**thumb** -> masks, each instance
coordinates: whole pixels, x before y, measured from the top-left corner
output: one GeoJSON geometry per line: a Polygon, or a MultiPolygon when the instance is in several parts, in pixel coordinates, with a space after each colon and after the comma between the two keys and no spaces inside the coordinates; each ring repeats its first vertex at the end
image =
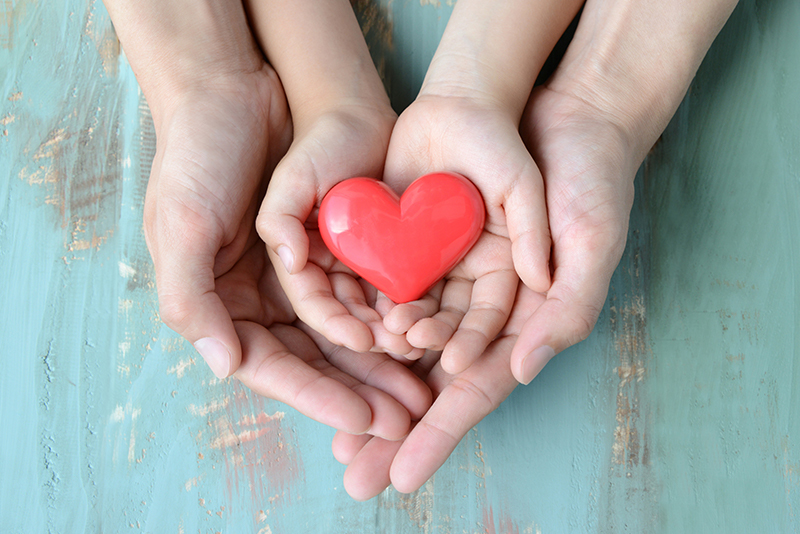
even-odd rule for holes
{"type": "Polygon", "coordinates": [[[256,221],[256,226],[259,236],[278,257],[289,274],[296,274],[304,268],[308,259],[309,241],[305,225],[306,221],[316,205],[318,193],[315,186],[316,180],[306,178],[306,173],[301,171],[288,160],[284,160],[276,169],[272,177],[256,221]]]}
{"type": "Polygon", "coordinates": [[[554,355],[583,340],[589,336],[598,318],[607,294],[610,280],[619,258],[612,250],[592,259],[593,251],[578,246],[575,251],[571,252],[556,269],[553,283],[544,302],[524,324],[511,354],[511,369],[514,376],[520,383],[529,384],[554,355]]]}
{"type": "Polygon", "coordinates": [[[551,247],[551,242],[543,179],[536,165],[531,161],[507,195],[504,204],[506,222],[512,246],[512,258],[516,272],[526,286],[537,292],[546,292],[550,286],[550,268],[549,263],[551,247]]]}
{"type": "Polygon", "coordinates": [[[179,225],[160,224],[158,228],[148,233],[151,238],[147,240],[152,252],[156,274],[161,319],[168,326],[190,342],[200,354],[217,377],[224,378],[235,372],[241,362],[241,346],[229,313],[215,289],[214,265],[217,249],[207,233],[190,231],[184,220],[176,219],[182,221],[180,239],[172,230],[179,225]]]}

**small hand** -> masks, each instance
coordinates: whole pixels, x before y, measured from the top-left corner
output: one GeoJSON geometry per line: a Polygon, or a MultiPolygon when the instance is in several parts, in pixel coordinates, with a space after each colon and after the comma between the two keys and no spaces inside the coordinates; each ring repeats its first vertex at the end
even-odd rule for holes
{"type": "MultiPolygon", "coordinates": [[[[320,202],[329,189],[341,181],[356,176],[380,177],[390,133],[395,116],[387,104],[371,106],[358,104],[344,106],[323,114],[295,134],[295,139],[288,153],[275,170],[257,221],[258,232],[266,243],[282,285],[300,318],[335,344],[346,346],[359,351],[378,350],[411,357],[420,352],[407,343],[404,336],[391,333],[384,328],[381,315],[369,306],[367,295],[354,290],[347,299],[335,294],[332,285],[335,276],[352,288],[358,288],[357,280],[353,273],[337,262],[326,264],[309,257],[311,233],[317,240],[316,219],[320,202]]],[[[324,246],[318,240],[313,246],[324,246]]]]}
{"type": "Polygon", "coordinates": [[[509,315],[519,278],[536,291],[545,291],[549,286],[548,262],[550,245],[542,180],[537,167],[521,139],[514,118],[490,101],[457,97],[423,94],[399,118],[390,142],[384,180],[401,193],[417,176],[436,171],[455,171],[467,176],[480,190],[487,208],[487,217],[483,236],[462,262],[446,277],[440,312],[428,319],[429,310],[407,304],[395,307],[383,320],[390,332],[406,333],[410,344],[420,348],[443,350],[442,365],[450,373],[457,374],[474,362],[500,331],[509,315]]]}
{"type": "Polygon", "coordinates": [[[549,224],[553,242],[552,258],[553,282],[547,293],[547,299],[525,325],[512,354],[511,363],[514,375],[521,383],[529,383],[553,355],[586,338],[592,330],[605,301],[611,277],[622,255],[626,241],[629,216],[633,201],[633,179],[641,160],[634,143],[609,115],[592,106],[585,100],[552,90],[544,86],[533,91],[522,124],[522,134],[542,172],[546,188],[549,224]]]}

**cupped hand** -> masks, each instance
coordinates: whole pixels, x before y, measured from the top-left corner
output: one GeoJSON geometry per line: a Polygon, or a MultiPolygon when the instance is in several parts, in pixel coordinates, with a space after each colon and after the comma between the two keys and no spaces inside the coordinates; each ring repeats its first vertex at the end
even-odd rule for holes
{"type": "Polygon", "coordinates": [[[345,179],[361,176],[380,178],[395,116],[387,102],[343,104],[316,117],[308,124],[296,125],[295,138],[289,151],[276,168],[258,216],[257,225],[259,234],[266,243],[282,286],[300,319],[334,343],[359,351],[385,351],[413,358],[422,351],[411,346],[403,336],[389,332],[383,325],[383,318],[370,304],[370,297],[362,291],[353,291],[347,299],[333,291],[333,278],[346,279],[349,286],[357,290],[357,276],[337,262],[325,263],[309,259],[310,239],[319,239],[316,223],[319,206],[325,194],[335,185],[345,179]]]}
{"type": "Polygon", "coordinates": [[[195,84],[170,98],[152,102],[157,136],[157,149],[147,190],[144,212],[145,236],[155,265],[161,317],[166,324],[192,343],[218,377],[225,377],[235,371],[241,359],[240,341],[230,316],[217,291],[215,279],[229,271],[247,248],[256,211],[259,185],[287,149],[291,138],[291,123],[283,90],[275,72],[262,59],[260,69],[216,74],[203,80],[199,73],[195,84]]]}
{"type": "Polygon", "coordinates": [[[552,255],[553,280],[546,299],[524,326],[512,353],[511,364],[514,375],[521,383],[529,383],[553,355],[586,338],[594,327],[607,295],[610,279],[624,251],[630,212],[633,201],[633,179],[641,160],[636,143],[612,116],[583,99],[542,86],[532,93],[521,126],[522,135],[541,171],[545,184],[549,224],[553,244],[552,255]]]}
{"type": "MultiPolygon", "coordinates": [[[[412,421],[420,418],[431,404],[431,393],[428,387],[405,366],[386,355],[373,352],[357,353],[333,344],[298,320],[289,300],[281,289],[278,277],[263,245],[253,233],[247,248],[236,264],[216,281],[218,295],[229,312],[242,344],[242,362],[235,375],[242,383],[258,394],[286,403],[312,419],[349,433],[377,435],[389,440],[397,440],[406,435],[412,421]]],[[[339,288],[335,277],[333,283],[336,290],[346,293],[353,288],[339,288]]],[[[323,263],[333,262],[319,257],[312,251],[312,258],[323,263]]],[[[316,247],[311,247],[323,254],[330,254],[316,247]]]]}
{"type": "Polygon", "coordinates": [[[365,500],[375,496],[391,484],[400,492],[409,493],[419,489],[441,466],[471,428],[499,406],[518,384],[510,370],[510,352],[524,323],[545,300],[544,295],[532,291],[520,283],[513,311],[507,322],[479,360],[459,374],[451,375],[444,371],[436,353],[430,352],[415,364],[415,371],[425,377],[435,399],[431,407],[404,440],[392,441],[364,434],[356,435],[340,431],[335,435],[332,446],[335,458],[348,466],[344,476],[345,489],[356,500],[365,500]]]}
{"type": "Polygon", "coordinates": [[[400,193],[417,177],[434,171],[454,171],[468,177],[481,192],[487,211],[484,231],[479,241],[456,268],[446,276],[439,313],[429,318],[429,310],[413,304],[398,305],[385,316],[384,323],[393,333],[405,333],[410,343],[416,347],[443,351],[441,358],[444,369],[453,374],[461,372],[479,357],[505,324],[510,312],[516,288],[520,278],[532,289],[544,292],[549,286],[548,262],[550,245],[542,179],[537,167],[519,135],[518,125],[512,116],[489,99],[469,98],[423,93],[399,118],[393,132],[387,156],[384,181],[400,193]]]}

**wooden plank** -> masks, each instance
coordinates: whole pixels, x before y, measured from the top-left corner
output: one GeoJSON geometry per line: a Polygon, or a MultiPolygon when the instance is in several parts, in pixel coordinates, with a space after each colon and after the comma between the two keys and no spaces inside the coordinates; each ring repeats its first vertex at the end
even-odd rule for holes
{"type": "MultiPolygon", "coordinates": [[[[151,264],[142,235],[140,210],[156,142],[149,114],[101,2],[85,0],[52,3],[24,0],[0,2],[0,302],[4,371],[0,381],[0,530],[11,533],[88,531],[318,533],[753,532],[799,532],[800,437],[798,353],[800,154],[800,4],[791,0],[743,1],[715,44],[682,107],[639,173],[628,248],[612,282],[609,299],[593,335],[552,362],[530,387],[518,389],[501,408],[470,432],[438,474],[417,493],[405,497],[390,489],[368,503],[352,502],[341,486],[342,469],[328,452],[332,432],[274,401],[256,397],[232,380],[216,381],[188,344],[160,323],[151,264]]],[[[445,2],[365,2],[355,4],[397,109],[411,102],[452,7],[445,2]]]]}

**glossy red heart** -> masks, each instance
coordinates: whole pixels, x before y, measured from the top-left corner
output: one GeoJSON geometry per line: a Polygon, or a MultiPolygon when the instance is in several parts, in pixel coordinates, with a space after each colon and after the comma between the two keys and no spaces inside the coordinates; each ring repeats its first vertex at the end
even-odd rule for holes
{"type": "Polygon", "coordinates": [[[369,178],[355,178],[343,181],[330,190],[321,203],[319,214],[319,228],[325,244],[338,259],[397,303],[408,302],[420,298],[462,259],[479,238],[485,219],[485,210],[481,195],[475,186],[463,176],[453,173],[434,173],[419,177],[399,198],[385,183],[369,178]]]}

